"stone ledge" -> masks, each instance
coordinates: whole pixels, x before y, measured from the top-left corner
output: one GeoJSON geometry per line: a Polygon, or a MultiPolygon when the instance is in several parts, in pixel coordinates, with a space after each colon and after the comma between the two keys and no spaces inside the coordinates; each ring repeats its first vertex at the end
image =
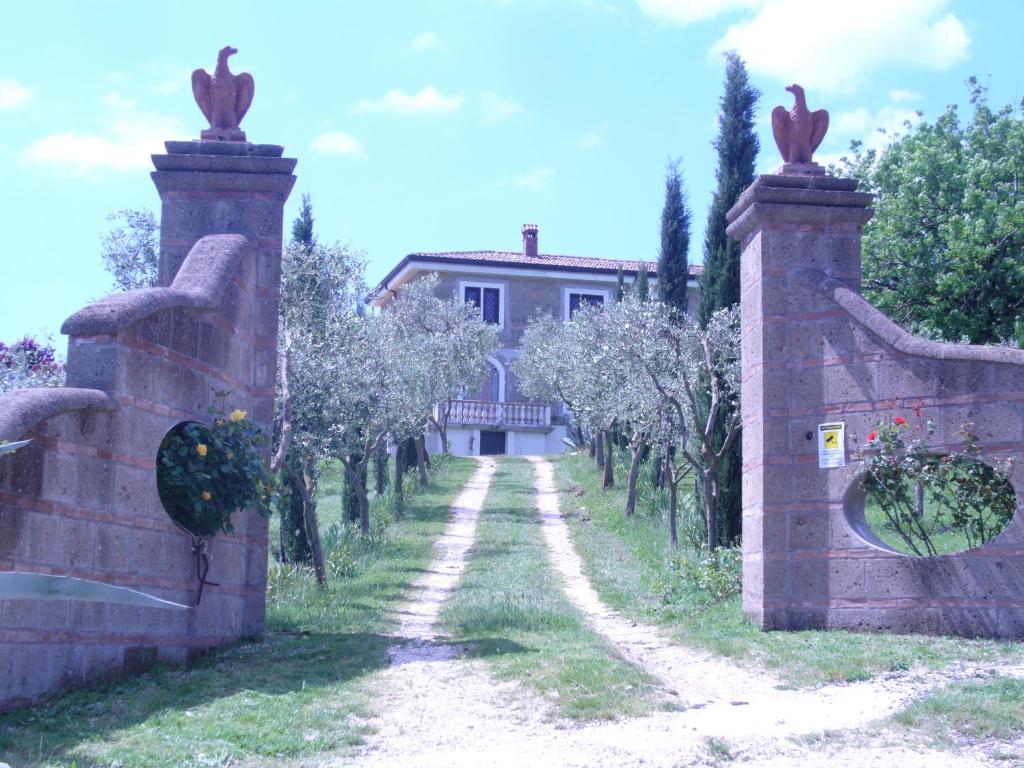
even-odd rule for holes
{"type": "Polygon", "coordinates": [[[798,277],[808,285],[836,303],[854,322],[897,351],[908,355],[939,360],[984,362],[1020,365],[1024,365],[1024,350],[1002,347],[937,342],[910,334],[860,296],[857,292],[841,281],[830,277],[818,270],[799,270],[798,277]]]}
{"type": "Polygon", "coordinates": [[[129,326],[157,312],[175,308],[215,309],[220,306],[224,291],[245,250],[251,245],[243,235],[207,235],[196,243],[186,257],[171,287],[138,289],[112,295],[90,305],[72,315],[64,323],[60,332],[72,336],[91,336],[116,335],[129,326]]]}
{"type": "Polygon", "coordinates": [[[117,405],[113,398],[98,389],[62,388],[35,388],[10,391],[0,396],[0,438],[11,441],[18,440],[42,421],[67,412],[90,409],[115,410],[117,405]]]}

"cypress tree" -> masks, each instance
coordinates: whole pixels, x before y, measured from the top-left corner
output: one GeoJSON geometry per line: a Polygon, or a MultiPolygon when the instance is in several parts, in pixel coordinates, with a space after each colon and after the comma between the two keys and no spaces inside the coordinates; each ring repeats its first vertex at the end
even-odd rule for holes
{"type": "Polygon", "coordinates": [[[649,297],[649,278],[646,263],[641,263],[634,286],[638,300],[643,301],[647,301],[649,297]]]}
{"type": "Polygon", "coordinates": [[[625,295],[625,286],[624,271],[622,265],[619,265],[617,272],[617,278],[614,296],[614,301],[619,304],[623,299],[625,295]]]}
{"type": "Polygon", "coordinates": [[[312,211],[311,197],[308,193],[302,195],[299,216],[293,221],[292,228],[292,241],[298,244],[302,244],[309,247],[315,244],[315,239],[313,230],[314,222],[312,211]]]}
{"type": "MultiPolygon", "coordinates": [[[[701,276],[698,320],[704,327],[716,310],[737,304],[740,298],[740,245],[726,236],[726,213],[755,178],[755,166],[759,144],[754,128],[754,113],[760,93],[750,82],[744,63],[736,52],[727,52],[724,89],[720,102],[719,133],[714,143],[718,158],[716,177],[717,185],[708,217],[704,243],[704,270],[701,276]]],[[[740,538],[742,514],[741,483],[742,462],[741,441],[737,439],[720,466],[720,479],[722,492],[720,528],[722,541],[731,542],[740,538]]],[[[717,444],[724,440],[723,426],[731,415],[722,411],[715,431],[717,444]]]]}
{"type": "Polygon", "coordinates": [[[678,160],[667,165],[665,180],[665,199],[661,217],[661,239],[657,270],[659,298],[681,316],[688,310],[688,287],[689,273],[688,254],[690,242],[690,228],[691,214],[687,205],[678,160]]]}
{"type": "Polygon", "coordinates": [[[716,187],[708,217],[704,243],[704,270],[700,279],[699,320],[704,327],[715,311],[739,302],[739,244],[726,235],[726,213],[735,203],[740,195],[754,180],[755,165],[759,144],[754,128],[754,112],[760,92],[750,84],[744,62],[734,51],[726,54],[726,70],[724,90],[720,103],[719,133],[714,143],[718,158],[716,187]]]}

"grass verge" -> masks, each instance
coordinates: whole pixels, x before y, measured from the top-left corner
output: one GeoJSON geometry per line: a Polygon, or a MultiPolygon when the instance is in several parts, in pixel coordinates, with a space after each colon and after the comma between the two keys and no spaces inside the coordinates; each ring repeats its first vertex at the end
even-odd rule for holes
{"type": "MultiPolygon", "coordinates": [[[[624,517],[625,488],[602,491],[599,472],[585,455],[565,455],[556,459],[556,482],[563,493],[562,504],[587,571],[602,599],[627,615],[665,626],[672,636],[687,645],[701,648],[752,666],[763,666],[775,672],[787,685],[798,686],[865,679],[879,673],[921,666],[937,668],[959,660],[989,661],[1024,659],[1024,646],[1018,643],[943,637],[848,633],[840,631],[762,632],[745,621],[738,595],[709,606],[701,606],[702,597],[680,584],[670,549],[662,497],[642,485],[636,516],[631,519],[624,517]]],[[[687,493],[679,493],[686,504],[691,502],[687,493]]]]}
{"type": "Polygon", "coordinates": [[[1021,741],[1021,725],[1024,721],[1024,680],[997,677],[987,680],[955,683],[914,703],[893,717],[896,723],[928,737],[940,745],[973,745],[984,742],[988,747],[993,743],[1016,746],[1017,757],[1024,757],[1024,745],[1021,741]]]}
{"type": "Polygon", "coordinates": [[[472,639],[475,655],[486,656],[494,672],[501,678],[519,680],[552,703],[561,715],[580,720],[610,719],[620,715],[640,715],[668,704],[646,673],[619,658],[613,648],[584,626],[581,616],[563,594],[558,578],[550,567],[532,492],[533,472],[531,465],[522,458],[506,457],[501,460],[479,521],[477,542],[462,583],[444,612],[441,620],[456,639],[472,639]]]}
{"type": "Polygon", "coordinates": [[[117,765],[134,768],[190,768],[194,766],[278,764],[278,760],[338,751],[361,741],[372,703],[362,683],[369,674],[387,664],[388,633],[393,629],[386,610],[429,561],[433,543],[443,528],[452,501],[475,465],[471,460],[435,458],[436,469],[430,487],[409,496],[405,517],[395,521],[381,499],[374,510],[375,534],[364,542],[344,531],[335,539],[349,546],[354,567],[347,578],[334,580],[328,591],[319,592],[306,568],[272,575],[265,641],[222,650],[188,669],[159,669],[143,676],[93,690],[71,693],[49,704],[0,716],[0,760],[15,766],[98,768],[117,765]]]}

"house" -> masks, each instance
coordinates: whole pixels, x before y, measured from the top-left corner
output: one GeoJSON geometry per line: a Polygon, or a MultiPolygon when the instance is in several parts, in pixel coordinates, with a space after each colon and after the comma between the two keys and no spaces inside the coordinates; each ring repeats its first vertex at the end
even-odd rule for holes
{"type": "MultiPolygon", "coordinates": [[[[539,252],[537,225],[522,226],[522,251],[459,251],[409,254],[402,259],[367,297],[367,304],[384,309],[403,285],[425,274],[437,273],[441,294],[457,296],[480,307],[484,319],[498,326],[499,348],[491,361],[491,375],[479,389],[453,402],[448,431],[450,450],[457,455],[503,454],[559,454],[565,447],[563,440],[567,435],[565,416],[559,403],[543,403],[530,400],[519,391],[510,364],[520,355],[519,346],[523,332],[531,318],[546,312],[567,322],[581,305],[612,301],[620,266],[628,284],[635,280],[640,269],[646,265],[653,287],[656,283],[656,263],[546,254],[539,252]]],[[[703,267],[691,264],[689,282],[690,306],[696,306],[697,279],[703,267]]],[[[428,449],[440,450],[439,437],[433,429],[428,436],[428,449]]]]}

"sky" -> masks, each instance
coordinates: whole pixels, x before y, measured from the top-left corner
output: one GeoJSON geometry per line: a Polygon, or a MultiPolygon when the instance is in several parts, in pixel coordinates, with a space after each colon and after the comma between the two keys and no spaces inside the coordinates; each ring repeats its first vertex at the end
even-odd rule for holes
{"type": "Polygon", "coordinates": [[[298,158],[296,186],[286,206],[286,233],[304,192],[312,195],[318,240],[364,251],[371,285],[409,252],[521,248],[521,224],[538,223],[541,252],[625,259],[656,259],[666,163],[679,158],[693,217],[692,262],[702,261],[700,243],[714,185],[717,118],[726,49],[739,51],[758,90],[759,172],[771,172],[781,163],[770,132],[770,110],[793,102],[783,86],[795,82],[806,87],[809,106],[831,111],[831,127],[816,158],[824,164],[841,156],[855,139],[881,149],[920,112],[931,121],[954,102],[967,114],[966,78],[975,74],[989,87],[992,104],[1020,103],[1024,90],[1019,34],[1024,25],[1024,1],[864,0],[380,0],[372,2],[134,2],[49,0],[6,8],[0,59],[0,232],[0,342],[50,333],[61,351],[67,346],[58,329],[68,315],[112,290],[99,254],[110,212],[129,208],[159,210],[150,157],[166,140],[195,139],[206,125],[190,91],[190,72],[197,67],[213,70],[220,47],[236,46],[231,68],[255,76],[255,100],[242,125],[251,142],[285,145],[285,155],[298,158]]]}

